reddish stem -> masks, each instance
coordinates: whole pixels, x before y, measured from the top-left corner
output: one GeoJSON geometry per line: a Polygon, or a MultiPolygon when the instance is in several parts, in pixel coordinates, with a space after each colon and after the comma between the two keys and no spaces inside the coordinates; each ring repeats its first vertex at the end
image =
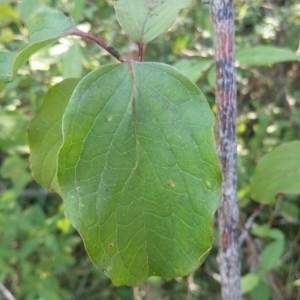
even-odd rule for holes
{"type": "Polygon", "coordinates": [[[138,52],[138,61],[141,62],[143,61],[143,57],[144,45],[145,44],[141,43],[137,46],[139,47],[138,52]]]}
{"type": "Polygon", "coordinates": [[[129,60],[128,59],[121,55],[119,51],[115,48],[104,41],[100,38],[97,37],[93,35],[82,31],[77,28],[72,31],[68,32],[68,35],[72,35],[79,36],[83,38],[93,42],[100,46],[101,48],[105,50],[114,57],[121,62],[125,62],[129,60]]]}

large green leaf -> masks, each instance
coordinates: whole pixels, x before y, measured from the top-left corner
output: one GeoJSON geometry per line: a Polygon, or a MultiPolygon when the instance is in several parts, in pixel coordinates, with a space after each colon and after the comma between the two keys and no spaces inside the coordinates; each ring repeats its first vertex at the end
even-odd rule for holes
{"type": "Polygon", "coordinates": [[[59,191],[56,174],[58,152],[62,142],[62,116],[73,91],[80,79],[67,79],[52,87],[49,91],[44,100],[43,106],[29,125],[28,132],[28,139],[30,150],[30,160],[33,176],[39,184],[48,189],[59,191]]]}
{"type": "Polygon", "coordinates": [[[271,65],[277,63],[289,61],[300,61],[300,56],[297,56],[295,52],[287,48],[280,48],[272,46],[255,46],[257,47],[246,48],[236,51],[236,59],[239,64],[246,66],[266,66],[271,65]]]}
{"type": "Polygon", "coordinates": [[[172,26],[179,11],[190,4],[193,0],[115,0],[114,5],[118,21],[125,32],[135,41],[141,43],[147,43],[159,36],[161,34],[165,32],[172,26]]]}
{"type": "Polygon", "coordinates": [[[258,164],[250,184],[251,195],[254,200],[264,204],[270,204],[274,203],[278,194],[289,194],[291,195],[300,194],[300,186],[299,182],[300,178],[300,141],[294,141],[280,145],[271,152],[263,157],[258,164]]]}
{"type": "Polygon", "coordinates": [[[0,80],[5,82],[11,80],[13,76],[22,65],[27,61],[30,56],[42,48],[53,43],[57,39],[68,34],[75,29],[75,26],[70,18],[66,17],[62,12],[48,8],[42,8],[39,12],[35,14],[27,20],[27,25],[29,33],[29,42],[18,54],[3,52],[0,53],[0,80]]]}
{"type": "Polygon", "coordinates": [[[79,83],[66,109],[63,119],[63,145],[60,151],[58,165],[58,180],[65,204],[66,214],[83,238],[88,253],[97,267],[110,277],[116,285],[138,285],[151,275],[174,277],[187,274],[198,267],[207,255],[211,247],[212,239],[212,216],[218,204],[221,176],[215,148],[214,133],[214,117],[205,99],[196,86],[172,67],[156,63],[131,63],[106,66],[89,74],[79,83]]]}

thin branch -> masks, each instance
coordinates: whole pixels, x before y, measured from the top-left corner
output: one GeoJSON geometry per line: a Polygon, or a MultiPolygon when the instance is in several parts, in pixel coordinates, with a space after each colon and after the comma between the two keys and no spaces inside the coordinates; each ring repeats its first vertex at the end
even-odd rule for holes
{"type": "Polygon", "coordinates": [[[271,273],[267,273],[266,276],[267,280],[269,284],[269,285],[273,291],[272,295],[276,295],[276,299],[275,297],[272,299],[283,300],[287,299],[286,295],[284,295],[284,289],[279,282],[276,282],[276,281],[273,274],[271,273]],[[279,288],[282,287],[281,289],[279,288]]]}
{"type": "Polygon", "coordinates": [[[141,62],[143,61],[143,57],[144,45],[145,44],[141,43],[138,45],[138,61],[141,62]]]}
{"type": "Polygon", "coordinates": [[[240,246],[241,246],[248,235],[251,228],[256,218],[261,212],[264,207],[264,205],[260,205],[257,209],[256,208],[247,220],[244,226],[243,232],[242,232],[240,236],[239,241],[240,246]]]}
{"type": "Polygon", "coordinates": [[[237,160],[236,116],[236,81],[235,58],[234,23],[234,12],[232,0],[210,0],[210,6],[212,18],[214,24],[215,40],[216,87],[216,99],[218,110],[218,152],[221,164],[223,180],[222,187],[221,203],[218,214],[220,238],[219,255],[219,263],[221,283],[222,300],[241,300],[240,277],[239,217],[239,205],[237,199],[237,176],[236,172],[237,160]]]}
{"type": "Polygon", "coordinates": [[[187,300],[189,300],[193,299],[193,295],[199,295],[200,293],[200,286],[195,283],[194,278],[194,273],[196,272],[193,272],[189,274],[187,278],[188,290],[187,296],[187,300]]]}
{"type": "Polygon", "coordinates": [[[4,285],[0,283],[0,294],[4,295],[3,296],[3,299],[6,300],[16,300],[14,296],[12,294],[4,285]]]}
{"type": "Polygon", "coordinates": [[[123,63],[124,62],[128,61],[128,58],[125,57],[121,55],[121,54],[117,49],[110,45],[100,38],[97,37],[93,35],[82,31],[77,28],[76,28],[73,30],[68,32],[68,35],[72,35],[79,36],[83,38],[93,42],[100,46],[101,48],[105,50],[119,61],[123,63]]]}
{"type": "Polygon", "coordinates": [[[142,300],[142,294],[141,296],[140,288],[138,287],[134,287],[133,290],[133,296],[134,300],[142,300]]]}

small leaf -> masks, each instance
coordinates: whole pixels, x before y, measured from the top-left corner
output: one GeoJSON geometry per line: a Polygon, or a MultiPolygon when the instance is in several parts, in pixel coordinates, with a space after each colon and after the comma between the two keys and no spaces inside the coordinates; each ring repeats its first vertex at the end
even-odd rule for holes
{"type": "Polygon", "coordinates": [[[252,291],[258,284],[260,280],[260,275],[256,273],[249,273],[245,275],[244,275],[241,280],[241,286],[242,294],[246,294],[252,291]]]}
{"type": "Polygon", "coordinates": [[[299,155],[300,151],[300,141],[295,141],[283,144],[282,144],[266,155],[260,160],[252,177],[250,187],[252,198],[256,201],[265,204],[270,204],[274,203],[278,194],[285,194],[294,195],[300,193],[300,186],[299,182],[300,176],[300,159],[299,155]]]}
{"type": "Polygon", "coordinates": [[[288,221],[297,223],[299,218],[299,211],[300,213],[299,205],[298,205],[295,203],[285,201],[280,203],[280,212],[288,221]]]}
{"type": "Polygon", "coordinates": [[[261,271],[269,271],[279,266],[279,263],[284,251],[284,240],[277,240],[273,242],[272,242],[266,246],[261,254],[259,259],[258,270],[261,271]]]}
{"type": "Polygon", "coordinates": [[[45,98],[41,109],[29,125],[28,132],[28,139],[30,150],[30,160],[33,176],[39,184],[48,189],[59,191],[57,184],[56,170],[58,151],[62,143],[62,117],[66,106],[74,89],[79,81],[78,79],[67,79],[56,85],[51,88],[45,98]]]}
{"type": "Polygon", "coordinates": [[[139,43],[147,43],[149,42],[168,30],[173,24],[178,13],[181,9],[188,6],[193,0],[121,0],[115,0],[114,6],[116,11],[117,18],[123,30],[134,40],[139,43]]]}
{"type": "Polygon", "coordinates": [[[300,61],[300,57],[296,55],[296,53],[291,50],[287,48],[280,48],[272,46],[255,46],[257,47],[245,48],[236,52],[236,59],[239,64],[246,66],[267,66],[278,63],[289,61],[300,61]]]}
{"type": "Polygon", "coordinates": [[[285,237],[282,231],[275,229],[270,228],[268,225],[262,225],[254,224],[251,233],[257,236],[267,239],[272,239],[272,242],[267,245],[264,249],[260,256],[260,261],[258,266],[258,270],[263,271],[267,271],[273,269],[277,266],[279,261],[283,254],[285,245],[285,237]]]}
{"type": "Polygon", "coordinates": [[[14,53],[10,54],[11,55],[1,52],[0,63],[0,80],[4,81],[8,81],[12,79],[12,77],[23,64],[27,61],[29,57],[43,47],[49,45],[59,38],[66,35],[71,31],[74,30],[75,26],[70,18],[66,17],[62,12],[52,9],[48,8],[43,8],[40,12],[28,19],[27,25],[29,32],[29,44],[27,45],[16,55],[14,53]]]}
{"type": "Polygon", "coordinates": [[[284,243],[284,235],[281,230],[269,228],[271,227],[270,226],[265,224],[261,225],[254,223],[252,227],[252,234],[253,234],[260,237],[266,238],[270,238],[277,241],[283,241],[284,243]]]}
{"type": "Polygon", "coordinates": [[[182,60],[178,60],[178,62],[173,66],[175,67],[179,70],[193,82],[197,82],[206,71],[211,67],[213,63],[213,59],[180,59],[182,60]]]}
{"type": "Polygon", "coordinates": [[[212,216],[218,204],[220,188],[220,170],[215,148],[214,133],[214,116],[202,94],[195,85],[173,68],[163,64],[153,63],[134,63],[126,64],[108,65],[87,75],[78,85],[66,109],[63,119],[63,145],[59,153],[58,170],[58,179],[65,205],[66,214],[83,238],[88,253],[97,267],[110,277],[115,285],[139,285],[150,276],[174,277],[187,274],[198,267],[207,255],[212,245],[212,216]]]}
{"type": "Polygon", "coordinates": [[[252,227],[251,233],[259,237],[269,237],[270,233],[271,229],[272,230],[268,224],[259,225],[255,223],[254,223],[252,227]]]}

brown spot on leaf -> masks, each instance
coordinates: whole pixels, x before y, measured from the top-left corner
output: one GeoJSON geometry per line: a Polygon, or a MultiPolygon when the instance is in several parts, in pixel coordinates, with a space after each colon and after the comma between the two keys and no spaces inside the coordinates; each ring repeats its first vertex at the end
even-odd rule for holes
{"type": "Polygon", "coordinates": [[[176,183],[172,180],[168,180],[166,184],[166,187],[169,189],[175,189],[176,185],[176,183]]]}

